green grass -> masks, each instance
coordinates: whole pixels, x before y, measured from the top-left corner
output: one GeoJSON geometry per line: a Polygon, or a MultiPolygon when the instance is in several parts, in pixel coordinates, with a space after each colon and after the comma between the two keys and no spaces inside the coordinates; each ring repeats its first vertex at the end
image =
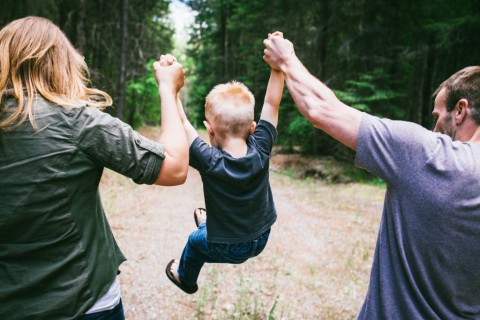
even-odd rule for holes
{"type": "Polygon", "coordinates": [[[219,282],[224,282],[219,278],[217,266],[212,264],[203,287],[200,293],[196,308],[195,319],[204,320],[208,319],[229,320],[258,320],[271,319],[269,320],[282,319],[277,314],[277,298],[269,308],[264,299],[264,289],[259,285],[239,274],[238,279],[236,283],[235,294],[231,304],[229,303],[219,306],[218,301],[217,287],[219,282]]]}

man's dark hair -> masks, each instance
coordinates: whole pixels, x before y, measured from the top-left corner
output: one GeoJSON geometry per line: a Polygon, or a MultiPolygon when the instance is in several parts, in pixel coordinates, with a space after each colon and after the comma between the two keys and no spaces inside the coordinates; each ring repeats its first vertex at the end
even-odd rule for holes
{"type": "Polygon", "coordinates": [[[455,73],[446,80],[437,88],[433,94],[433,97],[437,96],[440,91],[445,88],[446,92],[446,106],[448,112],[452,111],[457,103],[461,99],[465,99],[469,102],[469,107],[472,111],[473,120],[478,124],[480,124],[480,66],[469,66],[455,73]]]}

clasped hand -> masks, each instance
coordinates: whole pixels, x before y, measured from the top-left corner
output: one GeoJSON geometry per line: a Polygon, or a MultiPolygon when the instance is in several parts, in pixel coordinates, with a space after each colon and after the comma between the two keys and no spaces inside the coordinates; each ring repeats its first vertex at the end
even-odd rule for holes
{"type": "Polygon", "coordinates": [[[282,65],[287,61],[287,59],[294,55],[293,44],[288,40],[284,38],[282,32],[277,31],[271,34],[268,34],[268,38],[263,41],[264,46],[265,46],[263,59],[267,63],[275,70],[281,70],[282,65]]]}
{"type": "Polygon", "coordinates": [[[185,73],[183,68],[181,64],[177,62],[176,58],[170,54],[164,54],[166,55],[161,55],[160,60],[153,63],[155,76],[157,83],[160,87],[167,86],[172,86],[176,93],[183,87],[185,78],[185,73]]]}

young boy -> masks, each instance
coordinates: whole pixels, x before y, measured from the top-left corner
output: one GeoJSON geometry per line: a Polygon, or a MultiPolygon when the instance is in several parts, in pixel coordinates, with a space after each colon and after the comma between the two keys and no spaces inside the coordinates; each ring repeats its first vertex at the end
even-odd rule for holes
{"type": "Polygon", "coordinates": [[[181,102],[177,100],[178,109],[186,131],[190,146],[190,165],[199,171],[204,185],[204,194],[206,210],[199,208],[194,211],[194,218],[198,229],[190,234],[179,262],[172,260],[166,266],[167,277],[184,292],[192,294],[198,290],[197,279],[204,263],[228,263],[239,264],[261,253],[268,240],[270,229],[277,217],[269,182],[269,158],[277,133],[278,111],[284,85],[283,73],[272,69],[258,126],[254,121],[254,97],[245,85],[235,81],[215,86],[206,98],[205,113],[206,121],[204,121],[208,134],[211,146],[202,140],[185,115],[181,102]]]}

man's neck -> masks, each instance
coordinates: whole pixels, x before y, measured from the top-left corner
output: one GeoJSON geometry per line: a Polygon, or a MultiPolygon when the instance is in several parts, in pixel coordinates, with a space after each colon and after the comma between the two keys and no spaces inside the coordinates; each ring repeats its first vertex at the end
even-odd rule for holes
{"type": "Polygon", "coordinates": [[[468,141],[473,142],[480,142],[480,127],[477,127],[477,128],[473,133],[471,137],[468,141]]]}
{"type": "Polygon", "coordinates": [[[474,120],[470,118],[465,121],[464,121],[461,126],[457,127],[456,135],[454,139],[459,141],[466,142],[480,142],[480,125],[479,125],[473,121],[474,120]]]}

